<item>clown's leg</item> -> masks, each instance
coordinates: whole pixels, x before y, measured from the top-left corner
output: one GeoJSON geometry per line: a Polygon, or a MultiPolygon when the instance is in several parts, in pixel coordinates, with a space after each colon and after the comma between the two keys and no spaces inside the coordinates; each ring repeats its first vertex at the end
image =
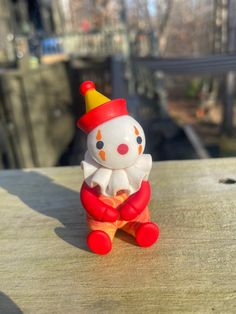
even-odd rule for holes
{"type": "Polygon", "coordinates": [[[130,222],[125,225],[122,229],[126,232],[130,234],[135,238],[138,245],[142,247],[149,247],[154,244],[157,240],[159,236],[159,229],[158,227],[155,223],[151,222],[130,222]]]}
{"type": "Polygon", "coordinates": [[[126,224],[122,229],[126,232],[130,234],[135,238],[138,245],[142,247],[149,247],[154,244],[157,240],[159,236],[159,230],[158,226],[154,223],[150,221],[149,209],[147,207],[135,220],[126,224]]]}
{"type": "Polygon", "coordinates": [[[101,222],[96,221],[92,219],[88,218],[88,225],[91,230],[91,231],[88,235],[87,239],[87,243],[92,252],[103,255],[108,253],[111,251],[112,247],[112,241],[116,232],[117,228],[115,224],[111,223],[101,222]]]}

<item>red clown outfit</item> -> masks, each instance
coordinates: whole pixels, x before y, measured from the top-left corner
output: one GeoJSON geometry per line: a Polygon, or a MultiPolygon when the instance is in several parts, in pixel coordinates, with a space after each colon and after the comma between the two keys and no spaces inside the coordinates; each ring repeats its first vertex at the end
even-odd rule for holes
{"type": "Polygon", "coordinates": [[[84,160],[81,164],[84,176],[84,181],[82,186],[80,195],[82,204],[87,212],[87,221],[90,231],[87,238],[88,245],[92,252],[99,254],[108,254],[112,248],[112,242],[117,229],[122,229],[134,237],[138,245],[142,247],[148,247],[152,245],[157,241],[159,234],[159,230],[156,224],[150,221],[150,215],[148,205],[150,199],[151,193],[150,185],[148,179],[152,164],[151,156],[143,153],[145,146],[145,136],[142,128],[139,123],[128,114],[126,107],[126,101],[122,99],[111,100],[100,93],[96,91],[94,83],[89,80],[81,84],[80,91],[85,98],[86,108],[86,113],[78,120],[77,125],[88,135],[87,140],[87,150],[84,160]]]}

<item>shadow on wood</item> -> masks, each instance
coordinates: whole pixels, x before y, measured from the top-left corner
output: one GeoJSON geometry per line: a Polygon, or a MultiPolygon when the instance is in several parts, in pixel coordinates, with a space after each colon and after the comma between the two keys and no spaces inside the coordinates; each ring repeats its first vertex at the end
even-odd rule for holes
{"type": "Polygon", "coordinates": [[[58,184],[48,177],[35,171],[28,171],[16,170],[18,171],[10,172],[9,178],[0,180],[0,186],[17,197],[28,206],[35,211],[41,214],[57,219],[65,227],[57,227],[54,231],[59,237],[70,244],[84,250],[88,250],[85,241],[87,232],[86,227],[85,213],[80,202],[80,197],[78,192],[58,184]]]}
{"type": "MultiPolygon", "coordinates": [[[[56,183],[50,178],[36,171],[28,170],[18,170],[14,171],[9,171],[7,177],[0,177],[0,186],[11,194],[16,196],[30,208],[39,213],[53,218],[59,221],[64,227],[56,227],[54,230],[58,237],[59,237],[68,243],[76,247],[90,252],[87,247],[86,240],[88,229],[87,231],[86,213],[80,201],[80,193],[56,183]]],[[[119,232],[117,236],[120,240],[136,245],[135,241],[125,233],[119,232]]]]}
{"type": "Polygon", "coordinates": [[[0,291],[0,313],[9,314],[19,314],[23,313],[19,307],[10,299],[7,295],[0,291]]]}

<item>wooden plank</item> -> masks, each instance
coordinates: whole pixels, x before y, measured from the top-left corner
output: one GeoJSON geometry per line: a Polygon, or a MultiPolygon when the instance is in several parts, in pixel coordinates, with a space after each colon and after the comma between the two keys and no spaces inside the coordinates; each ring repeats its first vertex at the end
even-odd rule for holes
{"type": "Polygon", "coordinates": [[[58,160],[69,144],[74,134],[75,128],[75,123],[72,113],[72,99],[65,63],[58,63],[50,66],[43,66],[35,70],[19,71],[9,71],[0,73],[0,90],[4,105],[6,118],[11,127],[11,139],[16,152],[17,162],[16,166],[20,168],[28,168],[40,166],[52,166],[57,164],[58,160]]]}
{"type": "Polygon", "coordinates": [[[169,74],[182,74],[194,75],[198,74],[205,75],[221,73],[225,73],[229,71],[235,71],[236,67],[236,57],[235,52],[231,54],[227,54],[209,55],[201,57],[185,57],[171,58],[137,57],[133,58],[133,62],[136,67],[144,66],[149,68],[153,71],[156,70],[162,71],[169,74]]]}
{"type": "Polygon", "coordinates": [[[44,55],[42,56],[41,59],[42,64],[47,64],[47,65],[56,63],[61,62],[67,61],[69,60],[69,56],[70,55],[66,54],[58,53],[60,54],[44,55]]]}
{"type": "MultiPolygon", "coordinates": [[[[36,169],[0,172],[0,246],[1,250],[0,267],[0,290],[15,306],[25,313],[214,313],[236,313],[236,307],[236,184],[225,184],[218,182],[223,178],[236,178],[236,158],[193,161],[155,163],[150,178],[153,193],[150,205],[153,220],[159,223],[161,231],[160,241],[148,250],[136,247],[130,237],[120,233],[115,239],[112,252],[106,256],[97,256],[87,250],[85,240],[87,229],[85,225],[85,215],[79,200],[79,191],[82,180],[82,174],[79,167],[36,169]]],[[[5,313],[4,305],[0,303],[0,312],[5,313]]]]}
{"type": "MultiPolygon", "coordinates": [[[[75,122],[72,115],[72,96],[71,96],[69,83],[66,71],[66,67],[64,63],[59,63],[42,68],[40,72],[42,89],[44,100],[43,104],[45,112],[44,116],[41,116],[43,120],[40,126],[42,133],[39,137],[35,128],[33,131],[36,144],[36,149],[38,152],[40,166],[51,166],[56,164],[60,156],[66,149],[74,134],[75,128],[75,122]],[[41,150],[45,148],[45,153],[41,150]]],[[[31,116],[32,122],[38,119],[40,115],[35,113],[31,116]]]]}
{"type": "Polygon", "coordinates": [[[24,93],[22,76],[20,72],[16,71],[14,72],[8,72],[1,77],[2,85],[2,91],[7,112],[9,121],[12,125],[11,134],[12,140],[14,143],[15,148],[19,162],[19,167],[31,167],[36,166],[33,156],[32,151],[30,133],[28,122],[28,118],[27,103],[24,93]]]}

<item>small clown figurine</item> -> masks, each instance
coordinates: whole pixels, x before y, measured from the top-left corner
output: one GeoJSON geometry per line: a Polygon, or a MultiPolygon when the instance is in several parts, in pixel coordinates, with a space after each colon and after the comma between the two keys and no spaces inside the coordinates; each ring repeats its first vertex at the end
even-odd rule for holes
{"type": "Polygon", "coordinates": [[[142,247],[148,247],[152,245],[157,241],[159,234],[159,230],[156,224],[150,221],[150,215],[148,205],[151,194],[150,186],[148,179],[152,164],[152,159],[150,155],[143,153],[145,146],[145,137],[143,129],[137,121],[127,114],[126,101],[122,99],[111,100],[100,93],[96,91],[94,83],[90,81],[86,81],[81,84],[80,89],[81,94],[85,96],[86,109],[86,113],[78,120],[77,124],[87,135],[87,151],[81,165],[84,176],[84,180],[80,193],[81,201],[87,213],[87,221],[90,231],[87,238],[87,243],[91,251],[98,254],[108,254],[112,248],[112,242],[117,229],[121,229],[134,237],[138,245],[142,247]]]}

